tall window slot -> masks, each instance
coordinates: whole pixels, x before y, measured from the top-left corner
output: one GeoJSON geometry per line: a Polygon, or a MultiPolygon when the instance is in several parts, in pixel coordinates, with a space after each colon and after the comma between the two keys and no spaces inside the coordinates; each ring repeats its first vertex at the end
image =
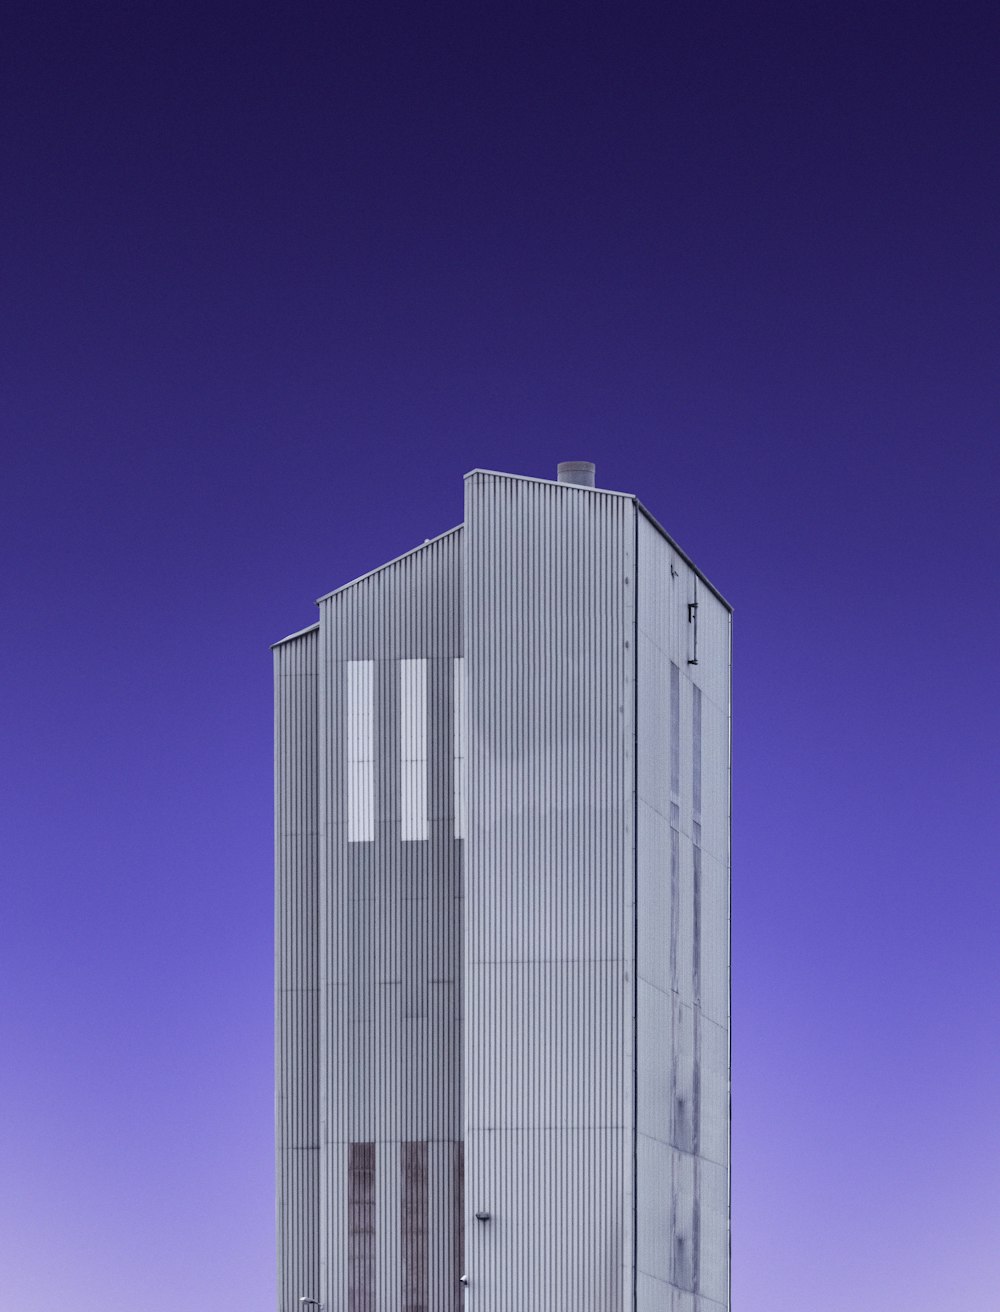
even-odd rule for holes
{"type": "Polygon", "coordinates": [[[426,840],[428,835],[427,780],[427,663],[425,659],[400,660],[400,700],[401,716],[400,735],[401,835],[403,841],[426,840]]]}
{"type": "Polygon", "coordinates": [[[671,660],[670,669],[670,778],[671,797],[675,801],[679,801],[680,791],[680,673],[678,665],[671,660]]]}
{"type": "Polygon", "coordinates": [[[702,691],[698,686],[692,686],[692,847],[693,869],[693,979],[695,1004],[700,1004],[701,986],[701,915],[702,893],[702,827],[701,823],[702,801],[702,691]]]}
{"type": "Polygon", "coordinates": [[[376,1146],[374,1142],[354,1142],[349,1144],[347,1193],[348,1197],[348,1312],[375,1312],[375,1160],[376,1146]]]}
{"type": "Polygon", "coordinates": [[[421,1141],[401,1143],[401,1211],[402,1269],[402,1306],[405,1312],[428,1312],[429,1300],[429,1201],[428,1142],[421,1141]]]}
{"type": "Polygon", "coordinates": [[[374,840],[374,661],[347,661],[347,808],[348,842],[368,842],[374,840]]]}
{"type": "Polygon", "coordinates": [[[669,701],[670,707],[670,949],[670,963],[672,987],[676,993],[679,988],[679,962],[681,922],[680,834],[680,671],[677,664],[671,660],[669,701]]]}
{"type": "Polygon", "coordinates": [[[466,810],[464,764],[465,759],[466,715],[466,700],[464,658],[460,657],[453,661],[453,722],[454,726],[453,741],[454,836],[463,840],[466,836],[466,810]]]}

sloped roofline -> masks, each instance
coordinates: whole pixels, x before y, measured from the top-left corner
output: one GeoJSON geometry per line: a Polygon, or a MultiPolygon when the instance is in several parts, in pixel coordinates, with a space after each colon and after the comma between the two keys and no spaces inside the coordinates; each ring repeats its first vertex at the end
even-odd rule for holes
{"type": "Polygon", "coordinates": [[[479,475],[545,484],[551,486],[558,486],[584,493],[599,493],[603,495],[625,498],[633,502],[637,509],[668,543],[671,547],[693,571],[699,579],[726,609],[731,614],[733,608],[723,595],[638,498],[635,494],[621,492],[611,489],[559,482],[555,480],[486,469],[476,468],[465,475],[466,479],[479,475]]]}
{"type": "Polygon", "coordinates": [[[592,487],[580,484],[564,483],[557,480],[479,468],[470,471],[464,476],[466,480],[479,475],[536,483],[590,493],[597,493],[608,496],[620,497],[635,500],[635,495],[601,487],[592,487]]]}
{"type": "Polygon", "coordinates": [[[317,599],[317,605],[375,575],[383,570],[387,569],[464,529],[464,524],[460,524],[428,540],[408,551],[343,584],[317,599]]]}
{"type": "Polygon", "coordinates": [[[632,497],[637,509],[644,517],[660,534],[694,572],[698,578],[725,608],[731,615],[733,608],[724,596],[685,552],[637,497],[632,497]]]}
{"type": "Polygon", "coordinates": [[[320,626],[318,622],[288,635],[274,643],[270,644],[271,651],[284,644],[292,641],[318,630],[320,626]]]}
{"type": "MultiPolygon", "coordinates": [[[[606,496],[620,497],[631,501],[648,522],[652,525],[725,608],[732,614],[732,607],[727,600],[635,494],[598,487],[592,488],[576,484],[560,483],[556,480],[479,468],[466,473],[465,480],[479,475],[562,487],[584,493],[599,493],[606,496]]],[[[459,524],[324,594],[316,600],[319,604],[360,583],[439,542],[461,531],[465,524],[459,524]]],[[[298,638],[317,629],[319,625],[314,623],[270,645],[271,649],[298,638]]]]}

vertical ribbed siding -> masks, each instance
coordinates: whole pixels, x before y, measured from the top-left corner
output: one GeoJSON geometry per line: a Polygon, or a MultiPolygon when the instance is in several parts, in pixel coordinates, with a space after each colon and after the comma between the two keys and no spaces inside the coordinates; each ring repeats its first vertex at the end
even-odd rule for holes
{"type": "Polygon", "coordinates": [[[466,1238],[470,1304],[487,1312],[632,1312],[633,955],[634,505],[630,497],[479,472],[466,480],[465,561],[468,815],[466,866],[466,1238]],[[488,1223],[469,1220],[478,1209],[491,1213],[488,1223]]]}
{"type": "Polygon", "coordinates": [[[437,1312],[458,1312],[462,1302],[455,1272],[453,1155],[461,1137],[461,915],[463,844],[454,838],[454,661],[462,655],[461,532],[454,531],[332,595],[321,602],[321,988],[323,1149],[321,1169],[323,1302],[332,1309],[347,1306],[348,1163],[351,1144],[374,1144],[374,1258],[367,1296],[378,1312],[400,1312],[417,1262],[426,1285],[426,1304],[437,1312]],[[374,711],[374,806],[371,842],[349,842],[346,806],[346,693],[349,662],[373,661],[374,711]],[[426,1201],[425,1234],[406,1233],[403,1222],[416,1176],[407,1167],[419,1158],[426,1201]],[[417,786],[403,787],[403,762],[417,763],[415,729],[426,722],[426,756],[417,786]],[[406,689],[412,692],[407,743],[404,721],[406,689]]]}
{"type": "Polygon", "coordinates": [[[729,613],[721,601],[698,581],[693,569],[647,519],[640,517],[638,554],[637,845],[639,1022],[638,1027],[637,1192],[639,1226],[637,1257],[637,1312],[665,1312],[676,1307],[728,1308],[729,1036],[729,613]],[[697,600],[698,664],[693,664],[692,599],[697,600]]]}
{"type": "Polygon", "coordinates": [[[317,949],[318,863],[317,632],[311,630],[274,648],[275,700],[275,904],[276,1160],[279,1312],[298,1310],[300,1295],[319,1296],[318,1239],[319,1136],[318,1121],[318,972],[317,949]]]}

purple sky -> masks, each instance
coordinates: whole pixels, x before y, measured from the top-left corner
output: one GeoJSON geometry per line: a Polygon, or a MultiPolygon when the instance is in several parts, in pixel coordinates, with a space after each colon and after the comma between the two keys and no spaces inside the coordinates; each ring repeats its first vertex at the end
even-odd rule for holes
{"type": "Polygon", "coordinates": [[[462,474],[476,465],[552,477],[558,459],[595,459],[600,485],[636,492],[734,604],[734,1312],[993,1309],[1000,1286],[1000,972],[998,968],[998,396],[1000,29],[993,6],[894,4],[419,5],[48,5],[7,12],[0,42],[2,541],[0,591],[8,674],[2,733],[3,914],[0,918],[0,1309],[87,1312],[269,1312],[273,1304],[270,642],[314,620],[313,598],[461,520],[462,474]]]}

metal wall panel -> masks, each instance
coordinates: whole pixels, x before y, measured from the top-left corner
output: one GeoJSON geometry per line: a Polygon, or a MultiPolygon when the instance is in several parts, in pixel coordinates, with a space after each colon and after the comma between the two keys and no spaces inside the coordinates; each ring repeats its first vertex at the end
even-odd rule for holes
{"type": "Polygon", "coordinates": [[[318,1121],[318,843],[317,632],[313,629],[274,647],[275,703],[275,903],[276,1161],[279,1312],[298,1312],[300,1295],[316,1296],[318,1281],[319,1126],[318,1121]]]}
{"type": "Polygon", "coordinates": [[[477,471],[466,479],[465,566],[467,709],[466,998],[465,1063],[467,1306],[490,1312],[624,1312],[632,1307],[633,909],[634,502],[619,494],[477,471]]]}
{"type": "Polygon", "coordinates": [[[729,611],[656,525],[642,515],[638,525],[637,800],[638,1002],[636,1170],[639,1222],[637,1252],[637,1312],[729,1307],[729,611]]]}
{"type": "Polygon", "coordinates": [[[454,662],[462,655],[461,534],[457,529],[324,598],[320,607],[321,874],[320,909],[322,1159],[321,1298],[332,1310],[350,1306],[345,1160],[355,1144],[372,1143],[375,1156],[373,1265],[363,1297],[355,1280],[354,1303],[384,1312],[458,1311],[462,1298],[455,1268],[455,1151],[461,1137],[461,914],[462,842],[454,837],[454,662]],[[374,810],[371,841],[350,841],[347,808],[347,682],[350,663],[373,661],[374,810]],[[420,827],[413,822],[414,791],[406,791],[402,761],[413,756],[414,721],[406,737],[400,722],[415,670],[419,673],[426,756],[419,792],[420,827]]]}

